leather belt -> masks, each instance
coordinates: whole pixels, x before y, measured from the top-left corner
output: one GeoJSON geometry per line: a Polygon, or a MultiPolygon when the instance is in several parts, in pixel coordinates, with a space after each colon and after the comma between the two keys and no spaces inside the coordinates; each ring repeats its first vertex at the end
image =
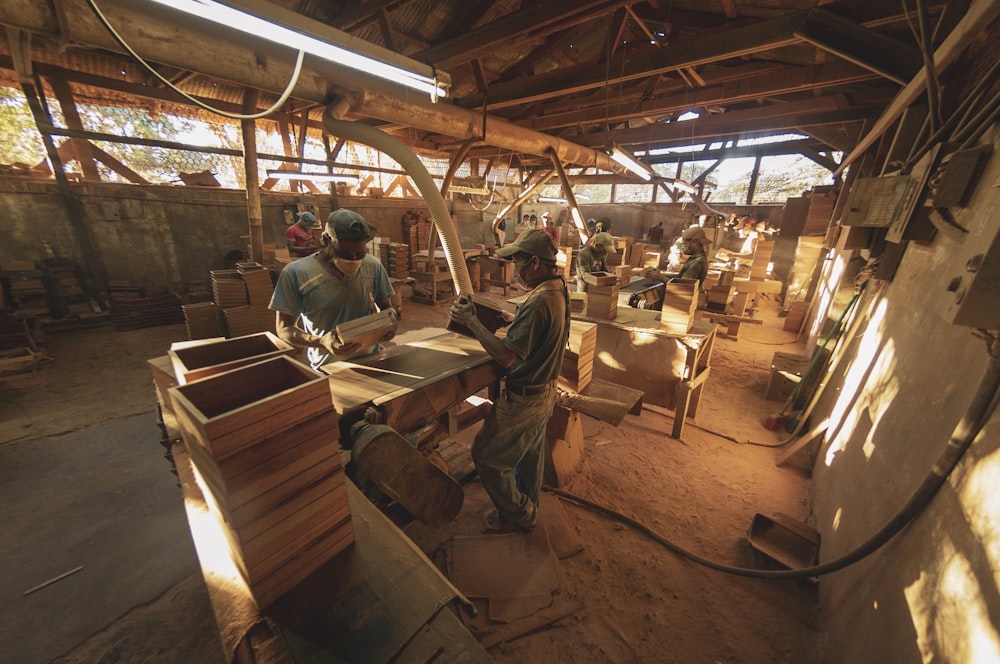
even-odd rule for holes
{"type": "Polygon", "coordinates": [[[535,396],[543,394],[552,388],[552,382],[541,385],[530,385],[524,386],[508,383],[506,384],[506,388],[509,392],[523,396],[535,396]]]}

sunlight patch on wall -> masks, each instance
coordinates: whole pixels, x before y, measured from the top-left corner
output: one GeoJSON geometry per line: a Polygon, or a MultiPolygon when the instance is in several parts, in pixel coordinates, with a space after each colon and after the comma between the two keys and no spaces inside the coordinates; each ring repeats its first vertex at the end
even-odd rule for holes
{"type": "Polygon", "coordinates": [[[886,343],[873,368],[872,377],[868,382],[868,387],[862,395],[857,406],[853,411],[858,412],[864,409],[868,409],[872,424],[863,446],[863,450],[866,460],[870,460],[875,448],[874,438],[883,417],[900,391],[899,382],[895,372],[897,362],[894,342],[891,338],[886,343]]]}
{"type": "Polygon", "coordinates": [[[983,663],[1000,661],[1000,639],[990,620],[989,614],[974,573],[967,559],[954,550],[950,540],[943,539],[939,553],[943,565],[940,569],[922,572],[919,578],[904,591],[917,637],[917,643],[923,662],[952,662],[983,663]]]}
{"type": "Polygon", "coordinates": [[[600,351],[597,355],[597,359],[604,365],[620,371],[623,371],[627,368],[620,362],[608,351],[600,351]]]}
{"type": "MultiPolygon", "coordinates": [[[[836,432],[830,439],[824,461],[828,467],[832,465],[838,454],[844,450],[862,411],[860,408],[851,408],[864,385],[869,368],[871,367],[882,344],[887,306],[887,300],[881,299],[873,315],[861,337],[855,357],[848,370],[838,399],[829,417],[830,425],[828,431],[836,432]]],[[[895,366],[894,357],[884,362],[878,362],[882,368],[895,366]]],[[[874,376],[876,383],[882,383],[880,376],[874,376]]],[[[887,352],[891,351],[891,347],[887,347],[887,352]]]]}
{"type": "Polygon", "coordinates": [[[818,297],[817,310],[822,313],[813,319],[809,332],[810,337],[819,335],[824,324],[827,320],[826,312],[828,312],[836,294],[845,264],[843,256],[837,253],[832,260],[827,262],[819,282],[820,286],[818,297]]]}

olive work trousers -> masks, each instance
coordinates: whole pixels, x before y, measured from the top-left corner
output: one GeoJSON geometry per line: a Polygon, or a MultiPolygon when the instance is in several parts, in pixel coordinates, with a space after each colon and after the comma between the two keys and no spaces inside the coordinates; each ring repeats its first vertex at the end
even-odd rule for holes
{"type": "Polygon", "coordinates": [[[486,418],[471,447],[471,454],[482,483],[503,519],[531,529],[535,524],[540,491],[542,486],[545,456],[546,428],[553,411],[556,390],[553,384],[543,394],[524,396],[504,390],[486,418]]]}

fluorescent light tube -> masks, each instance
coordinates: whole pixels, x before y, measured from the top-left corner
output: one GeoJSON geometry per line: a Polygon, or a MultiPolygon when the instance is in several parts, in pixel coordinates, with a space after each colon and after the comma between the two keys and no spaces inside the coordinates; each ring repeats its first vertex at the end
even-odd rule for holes
{"type": "Polygon", "coordinates": [[[490,190],[485,187],[475,187],[456,185],[451,185],[449,188],[449,192],[466,194],[483,195],[490,195],[490,190]]]}
{"type": "Polygon", "coordinates": [[[610,151],[610,157],[624,167],[647,182],[652,179],[652,174],[648,169],[618,147],[613,147],[610,151]]]}
{"type": "Polygon", "coordinates": [[[569,202],[566,198],[556,197],[542,196],[538,196],[538,202],[557,203],[565,204],[569,202]]]}
{"type": "MultiPolygon", "coordinates": [[[[160,4],[258,37],[294,49],[298,49],[331,62],[358,70],[427,93],[433,100],[447,96],[447,87],[434,75],[421,74],[332,43],[300,31],[213,0],[152,0],[160,4]]],[[[359,41],[344,32],[345,37],[359,41]]]]}
{"type": "Polygon", "coordinates": [[[360,176],[356,174],[338,174],[307,172],[280,170],[267,170],[267,177],[318,181],[356,183],[360,181],[360,176]]]}

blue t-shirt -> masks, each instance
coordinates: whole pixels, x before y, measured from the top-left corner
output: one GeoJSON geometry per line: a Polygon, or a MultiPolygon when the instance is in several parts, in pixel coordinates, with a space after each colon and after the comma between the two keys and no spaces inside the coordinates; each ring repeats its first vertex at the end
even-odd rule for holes
{"type": "MultiPolygon", "coordinates": [[[[280,274],[269,306],[271,310],[300,318],[302,328],[309,334],[321,336],[334,329],[338,324],[354,320],[373,313],[372,301],[379,303],[389,299],[395,293],[386,270],[375,256],[366,255],[358,272],[349,276],[338,277],[322,264],[323,252],[293,261],[284,268],[280,274]]],[[[314,370],[331,361],[348,359],[373,353],[378,346],[370,346],[351,356],[331,356],[324,348],[309,348],[306,354],[314,370]]]]}

